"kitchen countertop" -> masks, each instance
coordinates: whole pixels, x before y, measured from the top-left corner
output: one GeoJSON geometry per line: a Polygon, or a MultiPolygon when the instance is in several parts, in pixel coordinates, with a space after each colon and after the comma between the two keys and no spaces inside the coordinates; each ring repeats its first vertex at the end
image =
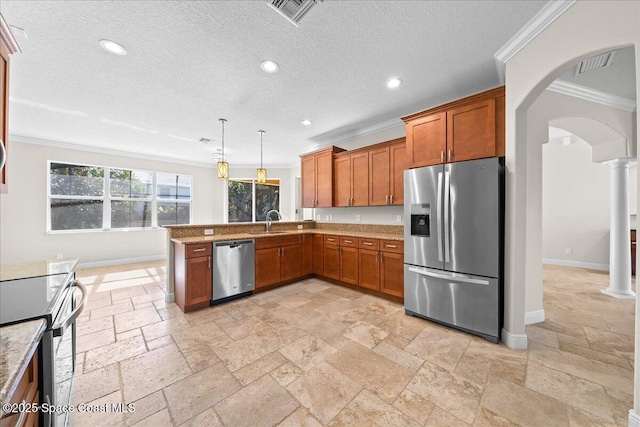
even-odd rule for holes
{"type": "Polygon", "coordinates": [[[44,319],[38,319],[12,325],[0,327],[0,402],[3,404],[11,398],[19,381],[26,369],[35,351],[46,328],[46,323],[44,319]]]}
{"type": "Polygon", "coordinates": [[[290,230],[286,231],[280,230],[274,233],[267,234],[267,233],[254,234],[248,233],[226,234],[222,234],[210,236],[200,236],[192,237],[172,238],[170,241],[183,244],[205,243],[212,242],[247,239],[255,239],[271,237],[306,234],[321,234],[343,236],[358,238],[381,239],[399,241],[404,241],[404,235],[400,234],[391,234],[371,232],[341,231],[336,230],[314,229],[306,229],[302,230],[290,230]]]}
{"type": "Polygon", "coordinates": [[[0,264],[0,281],[4,281],[43,276],[45,276],[75,271],[77,265],[79,260],[77,257],[72,259],[52,260],[45,260],[25,263],[5,264],[0,264]]]}

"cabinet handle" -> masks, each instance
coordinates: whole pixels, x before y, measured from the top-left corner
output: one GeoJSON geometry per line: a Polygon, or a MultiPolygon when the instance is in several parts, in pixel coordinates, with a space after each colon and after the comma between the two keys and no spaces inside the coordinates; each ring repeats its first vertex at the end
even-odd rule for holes
{"type": "Polygon", "coordinates": [[[211,257],[208,257],[208,268],[211,268],[211,257]]]}
{"type": "Polygon", "coordinates": [[[441,163],[444,163],[444,151],[441,151],[441,157],[440,155],[441,163]]]}
{"type": "Polygon", "coordinates": [[[448,160],[450,163],[452,156],[452,152],[449,148],[448,153],[448,160]]]}
{"type": "Polygon", "coordinates": [[[383,259],[383,253],[381,252],[379,252],[380,263],[382,264],[383,262],[384,257],[383,259]]]}
{"type": "Polygon", "coordinates": [[[354,243],[350,240],[345,240],[344,242],[349,244],[354,243]]]}
{"type": "Polygon", "coordinates": [[[390,248],[398,248],[396,247],[398,246],[394,245],[385,244],[385,247],[390,248]]]}
{"type": "Polygon", "coordinates": [[[363,242],[363,245],[370,246],[371,246],[374,244],[370,242],[363,242]]]}
{"type": "Polygon", "coordinates": [[[332,242],[334,242],[336,240],[332,238],[327,238],[327,241],[332,242]]]}
{"type": "Polygon", "coordinates": [[[393,204],[393,195],[390,195],[390,204],[393,204]]]}
{"type": "Polygon", "coordinates": [[[201,248],[197,249],[193,249],[192,252],[202,252],[206,250],[206,248],[201,248]]]}
{"type": "Polygon", "coordinates": [[[389,204],[389,195],[386,195],[385,204],[389,204]]]}

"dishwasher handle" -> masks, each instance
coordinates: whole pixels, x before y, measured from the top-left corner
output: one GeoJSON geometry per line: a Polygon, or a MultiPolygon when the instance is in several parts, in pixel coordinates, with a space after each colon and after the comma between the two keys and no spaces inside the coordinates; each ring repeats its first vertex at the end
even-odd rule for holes
{"type": "Polygon", "coordinates": [[[244,240],[242,241],[230,241],[215,243],[216,248],[217,247],[224,247],[228,246],[230,248],[238,248],[242,246],[242,245],[249,244],[253,245],[255,241],[251,240],[244,240]]]}

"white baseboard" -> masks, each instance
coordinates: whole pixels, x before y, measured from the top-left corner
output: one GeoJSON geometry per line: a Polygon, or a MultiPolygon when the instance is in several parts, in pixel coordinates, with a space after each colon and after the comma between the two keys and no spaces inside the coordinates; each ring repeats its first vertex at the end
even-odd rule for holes
{"type": "Polygon", "coordinates": [[[640,427],[640,415],[637,413],[632,409],[630,411],[629,409],[628,426],[631,427],[640,427]]]}
{"type": "Polygon", "coordinates": [[[542,310],[537,310],[525,313],[525,325],[527,325],[544,322],[545,318],[545,314],[544,309],[540,309],[542,310]]]}
{"type": "Polygon", "coordinates": [[[549,259],[542,259],[543,264],[557,265],[571,267],[575,267],[596,270],[605,271],[609,271],[609,264],[590,263],[586,262],[574,261],[565,260],[549,259]]]}
{"type": "Polygon", "coordinates": [[[152,256],[140,257],[120,259],[113,259],[109,260],[79,263],[77,267],[78,270],[85,269],[103,267],[126,264],[138,263],[156,261],[162,260],[166,260],[166,255],[154,255],[152,256]]]}
{"type": "Polygon", "coordinates": [[[527,334],[512,334],[503,328],[502,331],[502,335],[501,339],[507,346],[513,349],[520,350],[527,350],[527,334]]]}

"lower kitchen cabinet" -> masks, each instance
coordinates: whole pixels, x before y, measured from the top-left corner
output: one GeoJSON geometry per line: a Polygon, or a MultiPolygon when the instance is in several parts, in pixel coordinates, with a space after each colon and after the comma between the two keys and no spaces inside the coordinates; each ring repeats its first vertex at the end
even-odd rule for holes
{"type": "Polygon", "coordinates": [[[255,262],[255,286],[256,290],[274,286],[280,283],[295,279],[302,276],[302,261],[303,253],[301,236],[296,235],[292,236],[285,236],[271,237],[256,239],[255,262]]]}
{"type": "Polygon", "coordinates": [[[301,265],[301,275],[305,276],[309,275],[313,273],[313,263],[314,265],[313,251],[314,235],[306,235],[302,234],[302,252],[301,256],[302,260],[301,265]]]}
{"type": "Polygon", "coordinates": [[[259,249],[255,250],[255,288],[258,289],[276,284],[280,282],[280,250],[280,246],[275,248],[259,249]]]}
{"type": "Polygon", "coordinates": [[[280,265],[281,277],[282,282],[297,278],[302,276],[301,270],[302,256],[302,248],[300,244],[296,245],[281,247],[281,261],[280,265]]]}
{"type": "MultiPolygon", "coordinates": [[[[38,373],[38,349],[36,349],[23,374],[17,381],[16,387],[7,403],[18,405],[19,404],[25,405],[26,404],[33,406],[39,404],[39,389],[40,387],[38,373]]],[[[18,413],[11,414],[0,411],[3,415],[0,419],[0,427],[10,426],[21,427],[35,427],[39,425],[39,411],[27,412],[23,411],[18,413]]]]}
{"type": "Polygon", "coordinates": [[[209,306],[212,296],[212,248],[211,243],[191,244],[186,244],[174,243],[175,262],[174,267],[175,301],[181,310],[185,312],[209,306]]]}
{"type": "Polygon", "coordinates": [[[343,282],[354,285],[358,285],[358,271],[359,269],[358,238],[350,238],[342,237],[340,240],[340,280],[343,282]]]}
{"type": "Polygon", "coordinates": [[[377,250],[361,249],[359,251],[359,286],[376,291],[380,291],[380,279],[379,275],[380,265],[380,254],[377,250]]]}
{"type": "Polygon", "coordinates": [[[321,234],[315,234],[311,237],[313,237],[313,261],[312,270],[313,274],[316,274],[322,276],[324,275],[324,236],[321,234]]]}
{"type": "Polygon", "coordinates": [[[380,259],[380,292],[398,297],[404,297],[404,265],[403,242],[381,240],[380,259]]]}
{"type": "Polygon", "coordinates": [[[324,236],[323,259],[324,265],[323,276],[331,279],[340,280],[340,251],[339,240],[337,236],[324,236]]]}

